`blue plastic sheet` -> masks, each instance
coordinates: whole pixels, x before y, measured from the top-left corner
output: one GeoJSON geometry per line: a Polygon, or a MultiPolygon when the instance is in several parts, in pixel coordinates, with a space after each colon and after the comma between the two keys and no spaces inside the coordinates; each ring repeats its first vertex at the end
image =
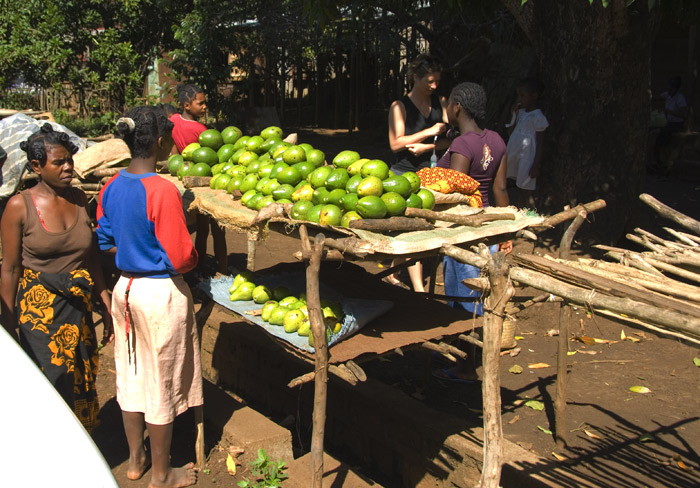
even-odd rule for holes
{"type": "MultiPolygon", "coordinates": [[[[328,343],[329,347],[355,333],[371,321],[385,313],[393,307],[393,302],[385,300],[371,300],[347,297],[320,282],[319,286],[321,299],[334,301],[341,304],[344,315],[341,330],[336,334],[331,333],[328,343]]],[[[226,308],[231,310],[263,328],[269,333],[307,352],[314,352],[314,348],[308,344],[308,338],[294,333],[285,333],[283,326],[275,326],[263,321],[260,316],[249,315],[244,312],[262,309],[262,305],[249,301],[230,301],[229,289],[233,282],[234,276],[225,276],[218,278],[211,278],[200,283],[200,288],[215,301],[226,308]]],[[[281,274],[255,276],[255,285],[264,285],[271,289],[280,286],[286,286],[295,297],[305,292],[305,273],[279,273],[281,274]]]]}

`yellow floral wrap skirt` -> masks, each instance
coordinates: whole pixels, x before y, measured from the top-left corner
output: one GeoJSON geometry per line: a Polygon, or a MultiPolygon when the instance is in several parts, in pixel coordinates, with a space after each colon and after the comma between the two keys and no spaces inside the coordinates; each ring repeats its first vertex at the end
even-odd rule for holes
{"type": "Polygon", "coordinates": [[[86,269],[78,269],[68,273],[52,274],[25,269],[24,274],[19,284],[17,308],[21,345],[72,409],[88,432],[97,426],[98,400],[95,385],[98,366],[97,346],[93,321],[91,298],[93,282],[86,269]]]}

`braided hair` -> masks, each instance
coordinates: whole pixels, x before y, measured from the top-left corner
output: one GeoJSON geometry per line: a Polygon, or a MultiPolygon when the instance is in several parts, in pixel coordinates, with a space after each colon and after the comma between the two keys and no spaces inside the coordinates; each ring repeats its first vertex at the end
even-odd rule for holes
{"type": "Polygon", "coordinates": [[[475,83],[467,82],[463,82],[453,88],[449,98],[450,103],[458,103],[467,113],[473,119],[483,119],[486,114],[486,94],[483,87],[475,83]]]}
{"type": "Polygon", "coordinates": [[[172,132],[173,124],[167,117],[165,111],[157,107],[151,106],[140,106],[132,109],[123,117],[117,120],[116,129],[116,135],[124,141],[130,149],[132,158],[146,158],[152,155],[153,145],[157,142],[158,138],[168,135],[172,132]]]}
{"type": "Polygon", "coordinates": [[[49,122],[41,126],[39,130],[30,136],[27,140],[20,143],[20,149],[26,152],[28,161],[28,169],[31,170],[31,161],[37,160],[40,166],[44,166],[47,161],[47,148],[53,146],[62,146],[72,155],[78,152],[79,147],[70,141],[69,135],[65,132],[55,131],[49,122]]]}
{"type": "Polygon", "coordinates": [[[197,95],[204,92],[199,86],[192,84],[181,84],[177,86],[177,91],[179,104],[181,109],[184,109],[184,103],[190,103],[196,99],[197,95]]]}

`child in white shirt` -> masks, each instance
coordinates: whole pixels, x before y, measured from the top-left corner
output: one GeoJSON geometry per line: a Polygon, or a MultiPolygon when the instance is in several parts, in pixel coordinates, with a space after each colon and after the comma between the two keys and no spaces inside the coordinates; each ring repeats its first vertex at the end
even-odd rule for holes
{"type": "Polygon", "coordinates": [[[540,171],[540,167],[544,146],[544,134],[549,124],[546,118],[538,106],[543,90],[541,83],[536,78],[527,78],[520,81],[517,88],[518,102],[513,108],[513,116],[511,123],[507,125],[510,136],[507,145],[508,169],[507,178],[515,180],[518,191],[518,206],[527,206],[535,209],[534,198],[534,191],[536,187],[536,181],[540,171]]]}

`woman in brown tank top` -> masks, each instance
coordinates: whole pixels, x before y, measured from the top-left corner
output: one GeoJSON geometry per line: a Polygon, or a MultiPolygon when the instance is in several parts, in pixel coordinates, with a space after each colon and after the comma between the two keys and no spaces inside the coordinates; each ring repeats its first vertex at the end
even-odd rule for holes
{"type": "Polygon", "coordinates": [[[3,325],[41,369],[89,432],[96,425],[99,408],[95,387],[98,362],[97,344],[92,316],[92,293],[99,295],[105,324],[103,345],[113,338],[109,296],[106,290],[87,211],[87,198],[81,190],[70,187],[73,174],[73,154],[78,151],[65,133],[53,131],[51,125],[47,124],[20,146],[27,154],[31,169],[40,177],[37,185],[14,196],[8,201],[0,226],[4,254],[0,279],[0,291],[3,325]]]}

